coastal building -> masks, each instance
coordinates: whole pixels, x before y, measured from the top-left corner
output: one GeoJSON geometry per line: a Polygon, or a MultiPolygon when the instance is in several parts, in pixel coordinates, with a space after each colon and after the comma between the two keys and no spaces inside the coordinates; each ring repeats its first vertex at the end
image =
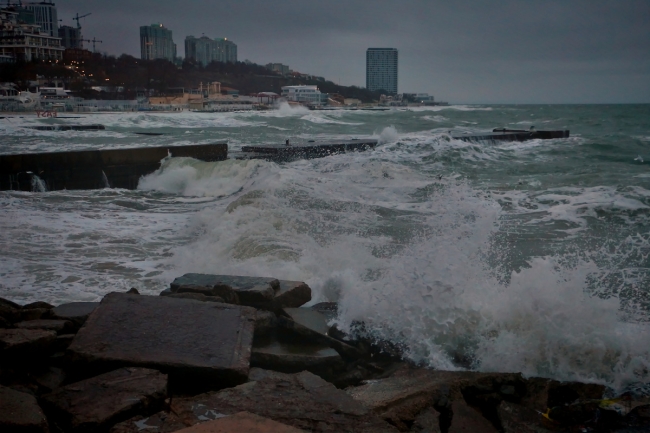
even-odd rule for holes
{"type": "Polygon", "coordinates": [[[83,49],[83,43],[80,28],[73,27],[65,25],[58,28],[58,36],[61,40],[62,46],[67,49],[83,49]]]}
{"type": "Polygon", "coordinates": [[[42,32],[46,33],[52,37],[58,37],[58,18],[55,3],[43,1],[44,2],[31,2],[23,4],[23,8],[33,13],[34,15],[34,24],[40,26],[42,32]]]}
{"type": "Polygon", "coordinates": [[[7,62],[24,61],[28,62],[36,59],[45,60],[62,60],[64,49],[61,45],[61,38],[50,36],[50,33],[42,32],[40,25],[23,23],[18,20],[19,12],[11,8],[0,9],[0,61],[5,63],[7,62]]]}
{"type": "Polygon", "coordinates": [[[270,63],[265,65],[266,68],[273,72],[284,76],[289,74],[290,72],[289,66],[281,63],[270,63]]]}
{"type": "Polygon", "coordinates": [[[398,50],[394,48],[368,48],[366,52],[366,89],[373,91],[381,91],[390,94],[397,94],[398,86],[398,50]]]}
{"type": "Polygon", "coordinates": [[[328,94],[321,92],[316,85],[298,85],[296,86],[283,86],[281,95],[288,101],[301,103],[306,105],[315,106],[320,106],[328,104],[328,94]]]}
{"type": "Polygon", "coordinates": [[[173,62],[176,57],[176,44],[173,43],[172,31],[163,26],[163,24],[158,23],[147,26],[140,26],[140,33],[141,57],[144,60],[165,59],[173,62]]]}
{"type": "Polygon", "coordinates": [[[237,62],[237,45],[226,38],[220,38],[214,39],[204,36],[197,38],[193,36],[187,36],[185,40],[185,49],[186,59],[191,59],[204,66],[214,61],[221,62],[237,62]]]}

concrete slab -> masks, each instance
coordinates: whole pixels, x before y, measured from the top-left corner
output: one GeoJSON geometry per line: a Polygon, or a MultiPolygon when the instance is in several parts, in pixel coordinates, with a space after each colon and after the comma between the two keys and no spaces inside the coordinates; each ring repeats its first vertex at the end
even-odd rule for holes
{"type": "Polygon", "coordinates": [[[226,304],[156,296],[136,296],[120,293],[112,293],[105,296],[101,304],[78,333],[68,349],[72,361],[83,366],[106,368],[110,366],[139,366],[157,369],[169,374],[171,382],[193,384],[216,388],[244,383],[247,379],[256,311],[251,308],[226,304]]]}
{"type": "Polygon", "coordinates": [[[300,429],[316,432],[395,433],[397,429],[378,418],[344,392],[314,374],[305,371],[297,374],[284,374],[275,372],[258,380],[217,392],[211,392],[192,397],[172,399],[171,408],[185,424],[194,425],[206,420],[210,420],[245,411],[300,429]]]}
{"type": "Polygon", "coordinates": [[[280,433],[300,433],[305,431],[247,412],[240,412],[233,415],[196,425],[179,431],[179,433],[280,433]]]}
{"type": "Polygon", "coordinates": [[[167,395],[167,376],[155,370],[140,368],[123,368],[102,375],[68,385],[42,397],[44,406],[55,420],[68,431],[77,432],[93,432],[107,428],[116,423],[128,418],[141,411],[158,411],[167,395]]]}
{"type": "Polygon", "coordinates": [[[466,433],[470,432],[475,433],[498,433],[498,430],[477,410],[469,406],[463,400],[457,400],[452,403],[452,412],[453,414],[448,433],[466,433]]]}
{"type": "Polygon", "coordinates": [[[311,289],[305,282],[297,281],[279,280],[279,287],[275,294],[274,303],[276,308],[296,308],[305,304],[311,300],[311,289]]]}
{"type": "Polygon", "coordinates": [[[0,385],[0,431],[5,432],[35,432],[48,432],[48,424],[46,418],[35,397],[27,393],[21,392],[0,385]]]}

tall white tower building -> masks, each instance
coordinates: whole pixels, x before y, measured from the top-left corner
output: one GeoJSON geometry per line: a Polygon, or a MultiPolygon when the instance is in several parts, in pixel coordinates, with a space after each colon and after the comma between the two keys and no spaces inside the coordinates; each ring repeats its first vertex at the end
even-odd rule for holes
{"type": "Polygon", "coordinates": [[[58,37],[58,19],[56,7],[54,3],[42,1],[44,2],[31,2],[24,4],[24,8],[33,12],[34,13],[35,23],[41,27],[41,31],[52,37],[58,37]]]}
{"type": "Polygon", "coordinates": [[[397,94],[398,76],[398,50],[394,48],[368,48],[366,54],[366,89],[373,91],[384,91],[389,94],[397,94]]]}

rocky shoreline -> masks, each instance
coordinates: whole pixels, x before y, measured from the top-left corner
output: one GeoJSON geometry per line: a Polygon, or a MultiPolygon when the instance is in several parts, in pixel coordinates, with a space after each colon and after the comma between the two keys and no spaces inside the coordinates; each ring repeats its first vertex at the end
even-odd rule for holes
{"type": "Polygon", "coordinates": [[[605,388],[601,385],[523,377],[518,373],[483,373],[464,371],[439,371],[422,368],[402,359],[399,346],[358,336],[354,338],[327,324],[337,315],[337,305],[331,302],[302,307],[311,300],[311,289],[303,282],[240,276],[188,274],[176,279],[160,296],[145,296],[132,289],[126,293],[108,293],[100,303],[78,302],[54,306],[41,301],[22,306],[0,297],[0,432],[108,432],[115,433],[148,432],[451,432],[645,432],[650,431],[650,399],[628,394],[604,400],[605,388]]]}

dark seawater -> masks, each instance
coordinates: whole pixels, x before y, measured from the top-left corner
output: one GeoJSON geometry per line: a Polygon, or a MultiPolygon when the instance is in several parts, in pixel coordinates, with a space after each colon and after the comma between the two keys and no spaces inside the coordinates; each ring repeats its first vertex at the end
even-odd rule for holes
{"type": "Polygon", "coordinates": [[[347,327],[355,320],[364,320],[375,334],[406,345],[410,358],[437,368],[471,368],[484,371],[520,371],[530,375],[601,382],[619,389],[650,383],[650,105],[509,105],[505,106],[459,106],[367,111],[312,111],[283,107],[277,111],[240,113],[127,113],[83,115],[84,119],[39,119],[29,116],[0,119],[0,153],[37,152],[72,149],[194,144],[226,140],[233,151],[245,144],[280,143],[285,140],[378,137],[381,145],[373,151],[280,165],[262,161],[201,162],[185,158],[167,158],[159,171],[142,179],[138,191],[115,190],[35,192],[0,192],[0,295],[20,303],[43,300],[55,303],[77,300],[96,300],[108,292],[136,287],[143,293],[156,294],[184,272],[228,273],[304,280],[314,289],[314,302],[329,300],[340,302],[339,326],[347,327]],[[571,129],[571,138],[517,143],[467,143],[451,139],[450,134],[481,132],[502,126],[520,129],[571,129]],[[33,131],[22,126],[64,122],[106,124],[106,131],[78,132],[33,131]],[[163,136],[137,136],[133,132],[164,132],[163,136]]]}

